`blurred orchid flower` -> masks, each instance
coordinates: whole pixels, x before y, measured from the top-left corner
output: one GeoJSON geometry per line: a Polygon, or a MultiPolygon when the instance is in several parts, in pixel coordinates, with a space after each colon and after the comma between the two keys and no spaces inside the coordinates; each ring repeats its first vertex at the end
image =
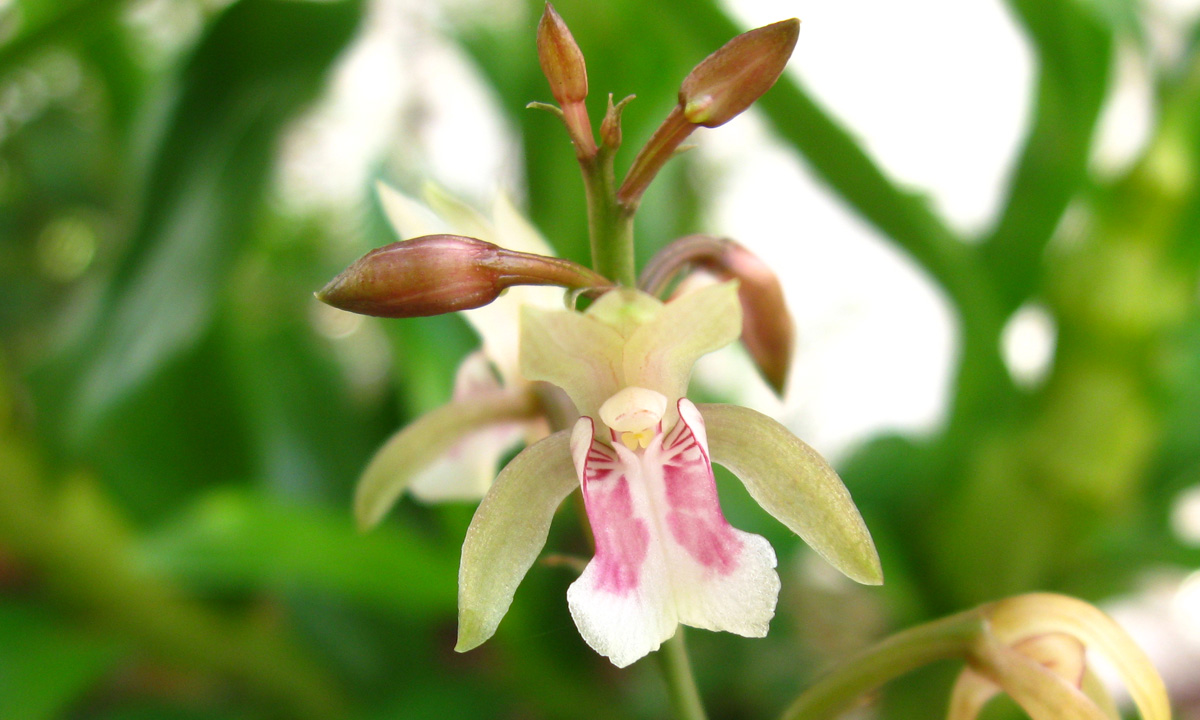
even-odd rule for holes
{"type": "Polygon", "coordinates": [[[1105,688],[1087,665],[1086,652],[1100,652],[1122,676],[1143,720],[1170,720],[1170,706],[1160,677],[1141,649],[1110,617],[1083,601],[1061,595],[1036,593],[1000,600],[980,608],[988,628],[976,642],[952,692],[947,720],[974,720],[993,697],[1004,690],[1035,720],[1119,720],[1120,716],[1105,688]]]}
{"type": "Polygon", "coordinates": [[[515,589],[542,549],[554,511],[569,493],[580,486],[597,547],[594,557],[567,593],[571,613],[585,641],[621,668],[637,660],[674,635],[678,624],[763,637],[774,613],[779,585],[774,552],[764,538],[734,529],[726,521],[719,507],[711,462],[727,465],[745,484],[752,497],[850,578],[873,585],[883,581],[878,558],[866,527],[840,479],[817,453],[773,420],[748,409],[723,405],[698,406],[684,398],[695,360],[738,339],[742,315],[736,280],[706,287],[664,303],[641,291],[623,288],[610,290],[583,313],[526,306],[522,311],[520,366],[525,377],[558,385],[569,396],[580,416],[573,429],[561,431],[527,448],[504,469],[479,507],[466,537],[460,570],[458,651],[474,648],[491,637],[511,602],[515,589]]]}
{"type": "MultiPolygon", "coordinates": [[[[356,497],[356,515],[363,528],[376,524],[406,489],[423,501],[477,500],[485,494],[497,472],[501,457],[523,441],[532,441],[547,434],[532,387],[519,371],[517,343],[520,306],[562,307],[562,287],[513,286],[490,303],[461,313],[482,339],[482,349],[468,356],[457,370],[453,400],[402,429],[384,444],[368,465],[359,482],[356,497]]],[[[543,256],[553,255],[547,243],[504,195],[497,195],[490,220],[434,185],[425,186],[424,204],[382,183],[376,186],[386,215],[399,237],[408,238],[450,233],[515,251],[543,256]]]]}

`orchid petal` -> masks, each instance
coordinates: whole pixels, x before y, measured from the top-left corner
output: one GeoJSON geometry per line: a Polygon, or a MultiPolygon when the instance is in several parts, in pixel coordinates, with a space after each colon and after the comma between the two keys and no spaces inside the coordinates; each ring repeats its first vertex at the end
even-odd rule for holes
{"type": "Polygon", "coordinates": [[[1104,683],[1091,669],[1085,666],[1081,690],[1104,714],[1108,720],[1121,720],[1121,715],[1112,697],[1104,683]]]}
{"type": "Polygon", "coordinates": [[[644,456],[645,477],[664,505],[665,537],[680,622],[689,626],[753,637],[765,637],[774,611],[780,586],[775,553],[765,538],[733,528],[727,523],[720,508],[710,458],[704,421],[695,405],[685,398],[677,403],[680,420],[659,444],[651,444],[644,456]]]}
{"type": "Polygon", "coordinates": [[[973,654],[973,664],[978,672],[1000,685],[1008,695],[1029,714],[1032,720],[1108,720],[1103,712],[1076,687],[1034,659],[1005,645],[993,637],[983,641],[973,654]]]}
{"type": "Polygon", "coordinates": [[[554,256],[554,251],[530,222],[513,204],[510,198],[505,193],[498,193],[493,201],[492,214],[496,237],[495,243],[511,250],[539,255],[554,256]]]}
{"type": "Polygon", "coordinates": [[[522,310],[520,334],[520,369],[526,380],[549,382],[563,389],[571,399],[580,415],[595,417],[602,403],[622,388],[621,376],[623,340],[616,330],[586,314],[560,310],[551,311],[525,306],[522,310]]]}
{"type": "Polygon", "coordinates": [[[968,667],[963,669],[956,680],[952,690],[946,720],[976,720],[985,705],[1000,692],[999,686],[979,673],[968,667]]]}
{"type": "Polygon", "coordinates": [[[461,235],[465,233],[454,233],[449,224],[439,218],[428,208],[416,200],[381,181],[377,181],[376,187],[385,215],[399,239],[407,239],[435,234],[450,233],[461,235]]]}
{"type": "Polygon", "coordinates": [[[534,403],[528,393],[499,392],[469,400],[449,403],[422,416],[395,434],[378,450],[358,481],[355,497],[355,515],[360,529],[368,529],[378,523],[403,492],[420,474],[453,448],[465,436],[493,425],[529,418],[534,411],[534,403]]]}
{"type": "Polygon", "coordinates": [[[526,423],[515,422],[491,425],[479,431],[465,435],[431,464],[414,476],[407,488],[412,496],[423,502],[430,503],[453,501],[477,501],[484,497],[496,475],[500,460],[526,436],[526,423]]]}
{"type": "MultiPolygon", "coordinates": [[[[630,337],[625,348],[623,365],[625,384],[655,389],[674,401],[686,394],[693,366],[700,357],[736,341],[741,332],[741,307],[737,292],[737,281],[712,285],[687,293],[664,305],[661,311],[639,327],[630,337]]],[[[674,411],[664,418],[664,428],[673,425],[674,411]]]]}
{"type": "Polygon", "coordinates": [[[582,637],[596,652],[607,657],[618,667],[625,667],[656,649],[674,634],[678,621],[673,602],[668,571],[660,546],[660,532],[641,479],[637,459],[628,464],[611,449],[593,438],[594,427],[591,418],[583,417],[577,421],[572,436],[571,449],[595,541],[595,556],[567,592],[569,609],[582,637]]]}
{"type": "Polygon", "coordinates": [[[1002,642],[1012,644],[1026,637],[1048,633],[1064,633],[1078,638],[1088,649],[1101,652],[1120,673],[1141,715],[1144,720],[1170,720],[1170,705],[1162,680],[1146,655],[1118,624],[1098,609],[1078,599],[1047,593],[1033,593],[1005,599],[991,604],[986,611],[996,637],[1002,642]]]}
{"type": "Polygon", "coordinates": [[[774,611],[780,585],[773,551],[765,539],[730,527],[720,510],[705,441],[703,421],[690,402],[681,399],[679,413],[683,419],[669,434],[657,436],[642,456],[620,445],[613,448],[593,439],[593,421],[585,416],[577,422],[572,440],[572,451],[596,542],[596,556],[568,591],[570,611],[586,643],[621,668],[654,650],[674,634],[678,623],[753,637],[764,636],[774,611]]]}
{"type": "Polygon", "coordinates": [[[459,576],[459,621],[457,651],[464,652],[480,645],[493,635],[511,603],[517,587],[545,545],[551,521],[557,508],[578,484],[570,453],[570,432],[560,431],[525,449],[502,470],[474,515],[463,545],[459,576]]]}
{"type": "Polygon", "coordinates": [[[485,241],[499,244],[493,227],[487,219],[472,207],[453,196],[436,183],[427,182],[422,185],[422,198],[429,208],[449,225],[449,233],[479,238],[485,241]]]}
{"type": "Polygon", "coordinates": [[[871,537],[848,491],[836,473],[818,453],[775,420],[745,407],[715,404],[697,406],[707,425],[713,462],[727,467],[744,483],[751,496],[769,513],[802,538],[832,565],[852,579],[865,584],[881,584],[883,579],[878,557],[871,537]]]}

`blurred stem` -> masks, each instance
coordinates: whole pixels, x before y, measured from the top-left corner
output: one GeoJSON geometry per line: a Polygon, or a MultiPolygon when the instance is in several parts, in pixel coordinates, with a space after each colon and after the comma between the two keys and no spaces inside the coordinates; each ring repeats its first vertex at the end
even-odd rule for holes
{"type": "Polygon", "coordinates": [[[675,635],[664,643],[662,649],[657,653],[668,689],[671,702],[678,720],[706,720],[706,715],[692,671],[686,647],[684,626],[680,625],[677,629],[675,635]]]}
{"type": "Polygon", "coordinates": [[[604,146],[593,156],[580,159],[585,183],[593,269],[601,275],[623,286],[632,287],[636,285],[636,274],[633,238],[633,209],[618,202],[616,195],[613,155],[614,149],[604,146]]]}
{"type": "Polygon", "coordinates": [[[900,676],[936,661],[968,656],[974,644],[986,629],[985,621],[977,609],[945,618],[898,633],[853,657],[825,676],[797,698],[782,716],[782,720],[816,720],[835,717],[857,704],[864,694],[900,676]]]}

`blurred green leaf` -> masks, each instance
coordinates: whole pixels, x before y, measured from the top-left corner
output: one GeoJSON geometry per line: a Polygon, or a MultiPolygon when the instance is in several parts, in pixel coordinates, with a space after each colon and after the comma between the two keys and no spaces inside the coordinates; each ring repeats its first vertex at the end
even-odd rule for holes
{"type": "Polygon", "coordinates": [[[358,2],[303,3],[256,0],[236,4],[216,22],[191,59],[183,75],[183,91],[151,176],[144,214],[124,262],[111,283],[101,321],[78,355],[87,361],[79,383],[78,401],[70,408],[75,435],[89,433],[109,409],[139,387],[177,353],[194,345],[210,322],[214,298],[227,280],[232,258],[247,235],[268,186],[280,129],[320,88],[330,64],[351,36],[360,15],[358,2]]]}
{"type": "Polygon", "coordinates": [[[112,670],[126,654],[123,644],[113,639],[95,637],[70,624],[63,623],[59,617],[45,609],[8,600],[0,601],[0,693],[0,716],[8,720],[46,720],[62,717],[87,689],[112,670]]]}
{"type": "Polygon", "coordinates": [[[456,555],[414,534],[386,525],[368,534],[358,534],[348,510],[282,506],[257,495],[223,489],[201,497],[191,511],[142,543],[139,557],[149,567],[209,590],[256,589],[321,591],[390,611],[430,616],[453,615],[457,594],[456,555]]]}

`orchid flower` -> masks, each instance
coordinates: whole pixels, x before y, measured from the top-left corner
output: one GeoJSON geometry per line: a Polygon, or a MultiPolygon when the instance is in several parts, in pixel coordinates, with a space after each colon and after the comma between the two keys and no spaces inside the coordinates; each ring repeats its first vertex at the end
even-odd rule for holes
{"type": "Polygon", "coordinates": [[[1071,597],[1046,593],[1036,593],[999,600],[980,609],[987,622],[986,631],[977,641],[953,689],[947,720],[975,720],[985,705],[1001,691],[1007,692],[1034,720],[1112,720],[1121,717],[1107,691],[1087,664],[1087,651],[1102,653],[1126,682],[1132,699],[1145,720],[1169,720],[1171,715],[1167,695],[1160,676],[1144,653],[1119,625],[1095,607],[1071,597]]]}
{"type": "Polygon", "coordinates": [[[745,408],[722,405],[697,406],[685,397],[695,360],[740,338],[746,307],[749,344],[769,380],[781,390],[791,350],[790,328],[773,274],[746,260],[739,246],[715,239],[697,240],[650,263],[647,288],[658,294],[684,266],[707,268],[726,282],[678,292],[668,303],[633,287],[632,217],[649,182],[695,128],[720,126],[745,109],[777,80],[796,42],[799,25],[795,18],[741,34],[700,63],[684,81],[677,105],[637,157],[619,189],[612,178],[612,155],[620,144],[621,103],[608,105],[597,146],[586,111],[587,81],[583,58],[561,18],[548,4],[539,27],[539,58],[560,108],[535,103],[563,119],[588,182],[594,271],[555,257],[508,205],[499,205],[493,226],[440,193],[427,198],[450,225],[433,225],[419,204],[382,187],[383,205],[401,237],[416,237],[372,251],[337,277],[318,297],[339,307],[391,318],[464,310],[483,338],[483,351],[500,376],[489,381],[481,360],[465,364],[454,401],[403,429],[380,451],[360,481],[355,507],[361,525],[375,524],[407,486],[427,497],[479,493],[501,450],[548,405],[531,383],[555,385],[574,404],[574,424],[528,446],[499,473],[479,506],[464,541],[460,568],[458,651],[471,650],[492,636],[511,603],[517,586],[543,549],[552,517],[567,495],[580,488],[596,553],[567,592],[569,609],[586,643],[620,667],[628,666],[674,636],[680,624],[761,638],[774,614],[780,585],[774,551],[764,538],[730,527],[720,507],[711,463],[723,464],[743,481],[752,497],[846,575],[865,584],[883,581],[872,540],[845,486],[822,457],[772,419],[745,408]],[[585,312],[551,306],[520,285],[557,285],[595,298],[585,312]],[[519,325],[510,308],[520,305],[519,325]],[[523,238],[524,246],[500,247],[523,238]]]}
{"type": "MultiPolygon", "coordinates": [[[[561,288],[516,285],[490,304],[461,312],[482,340],[482,349],[467,356],[457,371],[452,402],[400,430],[382,446],[365,470],[357,488],[356,507],[359,523],[366,526],[376,523],[405,489],[422,501],[477,500],[484,496],[497,472],[501,457],[522,441],[545,436],[545,424],[538,415],[529,382],[519,373],[516,340],[518,336],[518,311],[521,306],[562,307],[561,288]],[[480,416],[481,407],[495,411],[480,416]]],[[[491,221],[434,185],[425,187],[424,204],[381,182],[377,187],[384,212],[399,237],[408,238],[448,233],[473,237],[514,251],[543,255],[552,255],[548,244],[502,193],[495,198],[491,221]]]]}
{"type": "Polygon", "coordinates": [[[764,538],[732,528],[721,513],[711,463],[725,464],[744,482],[752,497],[849,577],[864,583],[881,583],[880,565],[870,536],[845,487],[822,457],[773,420],[745,408],[721,405],[697,406],[684,397],[696,359],[736,340],[742,328],[736,280],[701,288],[665,303],[635,289],[612,289],[583,313],[525,307],[521,318],[520,363],[525,378],[553,383],[567,393],[581,416],[572,429],[556,433],[520,453],[503,471],[479,507],[464,543],[460,572],[459,651],[472,649],[491,637],[509,606],[517,585],[543,547],[554,511],[567,495],[579,486],[595,540],[595,556],[568,591],[568,606],[585,642],[621,668],[658,648],[682,624],[754,637],[765,636],[780,586],[774,552],[764,538]]]}

